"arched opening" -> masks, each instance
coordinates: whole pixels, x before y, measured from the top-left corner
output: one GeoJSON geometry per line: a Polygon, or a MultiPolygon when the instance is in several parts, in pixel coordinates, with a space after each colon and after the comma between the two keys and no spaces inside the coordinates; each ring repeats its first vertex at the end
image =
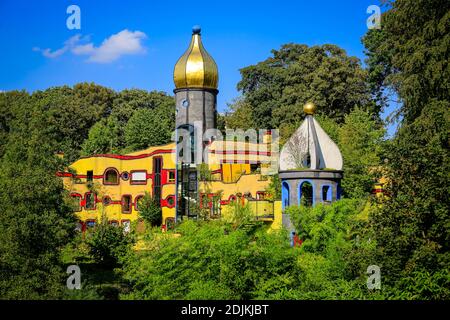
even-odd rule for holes
{"type": "Polygon", "coordinates": [[[105,185],[117,185],[119,182],[119,175],[118,171],[114,168],[109,168],[105,170],[104,175],[104,181],[103,181],[105,185]]]}
{"type": "Polygon", "coordinates": [[[290,205],[290,189],[289,184],[285,181],[283,182],[282,183],[282,208],[283,210],[290,205]]]}
{"type": "Polygon", "coordinates": [[[332,187],[329,185],[323,185],[322,188],[322,202],[327,203],[331,203],[332,201],[332,187]]]}
{"type": "Polygon", "coordinates": [[[313,206],[313,195],[314,195],[312,182],[307,181],[303,181],[305,182],[302,182],[299,188],[299,205],[309,207],[313,206]]]}

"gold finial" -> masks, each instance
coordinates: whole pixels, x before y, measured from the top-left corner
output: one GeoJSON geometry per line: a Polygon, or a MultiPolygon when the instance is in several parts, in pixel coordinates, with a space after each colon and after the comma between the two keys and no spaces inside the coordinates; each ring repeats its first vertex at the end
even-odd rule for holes
{"type": "Polygon", "coordinates": [[[174,70],[174,81],[176,88],[202,88],[217,89],[218,85],[218,69],[216,63],[203,47],[201,39],[201,30],[199,26],[194,26],[193,30],[192,39],[188,49],[180,58],[176,64],[174,70]]]}
{"type": "Polygon", "coordinates": [[[311,102],[307,102],[303,107],[303,111],[308,115],[312,115],[314,114],[316,110],[316,106],[311,102]]]}

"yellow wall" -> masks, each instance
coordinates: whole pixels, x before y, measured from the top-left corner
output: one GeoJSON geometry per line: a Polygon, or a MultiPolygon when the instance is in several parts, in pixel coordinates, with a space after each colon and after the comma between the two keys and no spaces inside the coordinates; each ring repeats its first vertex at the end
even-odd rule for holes
{"type": "MultiPolygon", "coordinates": [[[[166,200],[168,196],[174,196],[176,192],[176,186],[175,181],[168,183],[168,170],[175,171],[175,144],[171,143],[163,146],[159,146],[121,156],[117,155],[99,155],[81,158],[73,163],[63,175],[65,187],[73,194],[81,194],[82,205],[87,192],[94,191],[98,198],[95,210],[88,210],[83,207],[81,211],[76,214],[81,221],[94,220],[100,221],[102,214],[105,214],[109,221],[114,220],[119,222],[126,220],[133,221],[138,219],[138,212],[134,205],[137,196],[144,195],[147,191],[152,195],[153,187],[153,181],[151,176],[153,172],[153,157],[162,157],[163,163],[162,182],[167,181],[163,184],[161,193],[163,221],[165,224],[167,218],[175,218],[175,206],[171,207],[167,206],[166,200]],[[146,170],[148,176],[146,184],[132,184],[130,178],[126,181],[119,177],[119,185],[105,185],[103,181],[105,170],[109,168],[115,168],[120,175],[125,172],[131,173],[136,170],[146,170]],[[123,213],[121,202],[123,195],[132,195],[132,209],[130,213],[123,213]],[[89,170],[93,171],[94,180],[90,188],[86,181],[86,175],[89,170]],[[101,203],[104,196],[109,196],[113,203],[105,206],[101,203]],[[70,171],[75,176],[67,176],[70,171]]],[[[216,172],[213,176],[213,180],[204,184],[200,183],[199,193],[217,194],[222,191],[221,208],[223,215],[233,207],[228,204],[230,196],[239,194],[243,195],[250,193],[253,198],[257,198],[257,192],[264,192],[270,182],[259,173],[252,173],[250,164],[216,164],[209,165],[209,169],[216,172]]],[[[281,207],[264,201],[259,202],[257,207],[255,201],[250,201],[255,208],[251,208],[256,215],[262,215],[266,212],[275,210],[274,215],[276,219],[264,219],[276,226],[281,226],[281,207]],[[276,220],[279,215],[280,221],[276,220]]]]}
{"type": "MultiPolygon", "coordinates": [[[[81,221],[93,219],[100,220],[102,213],[105,213],[109,220],[115,220],[119,221],[126,220],[135,221],[138,217],[138,213],[135,208],[134,204],[137,196],[145,194],[146,191],[152,194],[152,179],[148,178],[145,184],[131,184],[131,173],[136,170],[146,170],[148,176],[153,173],[153,157],[163,157],[162,173],[166,176],[161,177],[163,181],[168,179],[168,170],[175,170],[173,153],[167,153],[174,149],[174,144],[169,144],[164,146],[152,147],[142,151],[125,155],[126,159],[119,159],[114,156],[95,156],[82,158],[73,163],[70,167],[69,172],[73,172],[82,178],[63,177],[65,185],[71,194],[76,193],[82,194],[83,200],[86,193],[90,191],[86,180],[87,171],[92,170],[94,177],[91,189],[96,191],[98,200],[100,200],[105,196],[109,196],[114,203],[104,207],[101,202],[96,202],[96,210],[86,210],[84,207],[77,215],[81,221]],[[119,173],[128,172],[130,176],[127,182],[119,178],[119,185],[104,185],[103,180],[104,171],[109,168],[115,168],[119,173]],[[122,205],[114,202],[122,201],[122,195],[131,195],[133,204],[131,213],[122,213],[122,205]]],[[[165,199],[170,195],[175,195],[175,181],[162,185],[161,199],[165,199]]],[[[163,207],[163,221],[169,217],[175,217],[175,208],[163,207]]]]}

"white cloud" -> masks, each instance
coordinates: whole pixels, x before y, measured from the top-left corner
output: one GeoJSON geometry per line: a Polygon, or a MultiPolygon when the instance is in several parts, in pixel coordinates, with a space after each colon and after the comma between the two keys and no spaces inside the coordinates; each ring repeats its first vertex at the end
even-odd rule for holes
{"type": "Polygon", "coordinates": [[[70,52],[75,55],[84,55],[88,56],[87,62],[102,63],[109,63],[118,60],[121,56],[126,55],[142,54],[146,52],[146,50],[142,43],[147,37],[146,34],[140,31],[130,31],[126,29],[110,36],[110,37],[104,40],[100,46],[96,47],[90,42],[88,37],[81,37],[81,35],[74,36],[67,40],[62,48],[53,51],[50,49],[41,49],[37,47],[32,49],[35,51],[41,52],[46,58],[56,58],[67,52],[70,52]]]}
{"type": "Polygon", "coordinates": [[[64,42],[64,46],[61,48],[53,51],[49,48],[43,49],[36,47],[33,48],[33,51],[41,52],[45,57],[50,58],[55,58],[60,56],[66,52],[78,43],[81,39],[81,35],[78,34],[70,38],[64,42]]]}

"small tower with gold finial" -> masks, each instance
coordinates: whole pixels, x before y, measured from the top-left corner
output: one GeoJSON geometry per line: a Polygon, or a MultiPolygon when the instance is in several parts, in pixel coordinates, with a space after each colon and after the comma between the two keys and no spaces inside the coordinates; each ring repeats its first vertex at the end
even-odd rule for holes
{"type": "Polygon", "coordinates": [[[290,205],[303,205],[310,206],[320,203],[330,203],[340,198],[340,181],[343,175],[342,169],[343,165],[343,161],[342,156],[338,147],[325,132],[314,118],[316,107],[312,102],[308,102],[303,106],[303,110],[306,115],[305,120],[288,140],[283,147],[280,154],[280,161],[279,174],[282,181],[282,203],[284,208],[290,205]]]}

